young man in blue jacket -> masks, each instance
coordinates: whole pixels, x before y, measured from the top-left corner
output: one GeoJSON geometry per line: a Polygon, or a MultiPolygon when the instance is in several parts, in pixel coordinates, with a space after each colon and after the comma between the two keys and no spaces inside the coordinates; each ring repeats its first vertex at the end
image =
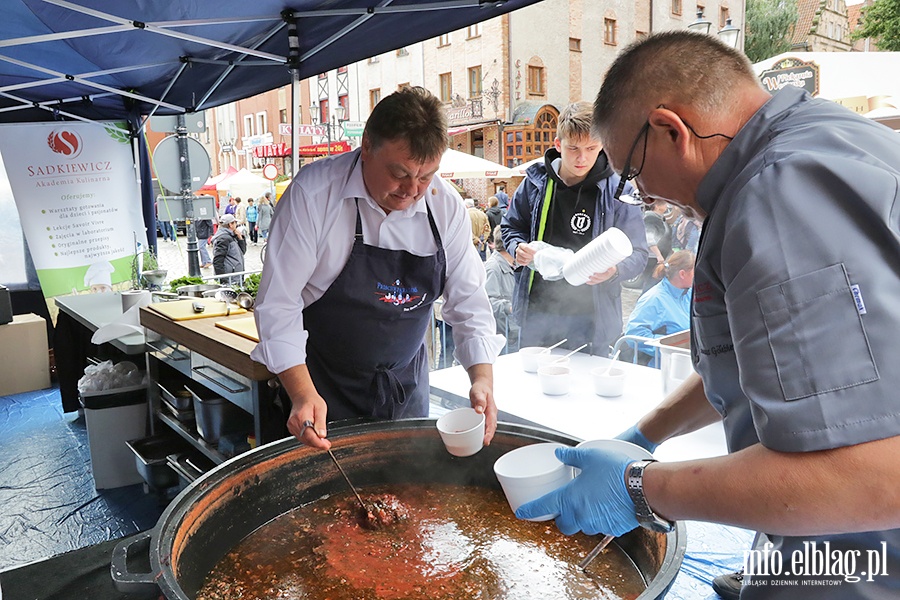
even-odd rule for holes
{"type": "Polygon", "coordinates": [[[524,182],[517,188],[501,226],[503,244],[519,266],[527,266],[533,261],[535,249],[530,243],[538,240],[576,252],[602,233],[613,227],[620,229],[629,237],[634,249],[630,257],[603,273],[595,273],[583,286],[572,286],[565,280],[547,281],[536,271],[525,269],[519,275],[513,299],[514,318],[521,328],[520,346],[547,346],[566,338],[564,347],[574,349],[588,342],[591,354],[605,356],[622,331],[621,282],[630,279],[643,271],[649,254],[640,207],[620,202],[613,197],[620,180],[610,167],[600,141],[591,134],[591,105],[585,101],[569,105],[560,115],[554,147],[546,152],[544,161],[529,168],[524,182]]]}

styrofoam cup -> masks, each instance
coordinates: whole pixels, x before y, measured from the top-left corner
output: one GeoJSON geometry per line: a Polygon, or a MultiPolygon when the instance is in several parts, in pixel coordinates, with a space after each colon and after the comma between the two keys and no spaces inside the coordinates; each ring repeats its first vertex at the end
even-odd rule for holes
{"type": "Polygon", "coordinates": [[[441,416],[437,422],[437,428],[448,452],[454,456],[465,457],[476,454],[483,446],[485,431],[485,413],[479,413],[470,407],[464,407],[449,412],[441,416]]]}
{"type": "Polygon", "coordinates": [[[520,349],[518,353],[520,357],[522,368],[527,372],[532,373],[536,373],[538,368],[538,357],[549,353],[545,347],[525,347],[520,349]]]}
{"type": "MultiPolygon", "coordinates": [[[[559,461],[554,454],[555,449],[565,445],[557,443],[537,443],[515,449],[500,457],[494,464],[494,472],[514,513],[523,504],[536,499],[566,484],[574,478],[573,469],[559,461]]],[[[556,518],[557,513],[539,516],[528,521],[546,521],[556,518]]]]}
{"type": "Polygon", "coordinates": [[[666,394],[670,393],[680,386],[682,382],[688,378],[694,370],[691,356],[687,354],[677,353],[673,353],[668,356],[668,360],[663,371],[663,381],[664,391],[666,394]]]}
{"type": "Polygon", "coordinates": [[[563,269],[564,277],[572,286],[583,285],[592,274],[606,271],[632,254],[633,247],[627,235],[618,228],[612,227],[580,249],[566,264],[563,269]]]}
{"type": "MultiPolygon", "coordinates": [[[[617,450],[626,451],[633,456],[637,457],[636,460],[645,459],[652,459],[653,455],[648,451],[642,447],[626,441],[615,439],[598,439],[594,440],[586,440],[579,443],[576,447],[584,449],[592,449],[617,450]]],[[[580,474],[581,470],[576,468],[573,473],[576,477],[580,474]]]]}
{"type": "Polygon", "coordinates": [[[621,396],[624,392],[626,376],[625,370],[617,367],[596,367],[591,370],[591,375],[595,393],[598,395],[606,397],[614,397],[621,396]]]}
{"type": "Polygon", "coordinates": [[[551,364],[539,367],[538,370],[539,381],[542,392],[546,395],[554,395],[552,396],[564,395],[569,392],[571,377],[571,371],[570,367],[551,364]]]}

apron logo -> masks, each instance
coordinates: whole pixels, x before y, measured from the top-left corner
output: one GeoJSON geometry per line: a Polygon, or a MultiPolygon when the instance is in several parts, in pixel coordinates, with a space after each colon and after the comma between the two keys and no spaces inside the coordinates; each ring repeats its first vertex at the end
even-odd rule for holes
{"type": "Polygon", "coordinates": [[[376,294],[380,302],[397,306],[405,305],[409,303],[418,301],[422,296],[418,291],[417,287],[413,286],[409,287],[404,287],[398,278],[393,284],[384,284],[376,281],[376,294]]]}
{"type": "Polygon", "coordinates": [[[584,212],[577,213],[571,218],[570,223],[573,233],[580,235],[582,235],[590,230],[592,221],[591,216],[584,212]]]}
{"type": "Polygon", "coordinates": [[[859,314],[864,315],[866,314],[866,309],[861,293],[859,284],[853,284],[850,289],[859,314]]]}

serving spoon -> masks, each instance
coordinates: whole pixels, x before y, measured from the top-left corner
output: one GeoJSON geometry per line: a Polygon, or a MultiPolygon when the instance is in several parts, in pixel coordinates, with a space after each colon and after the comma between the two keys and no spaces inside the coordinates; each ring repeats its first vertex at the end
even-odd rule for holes
{"type": "Polygon", "coordinates": [[[583,571],[585,571],[590,563],[613,541],[614,537],[613,535],[606,535],[585,557],[579,564],[578,567],[583,571]]]}

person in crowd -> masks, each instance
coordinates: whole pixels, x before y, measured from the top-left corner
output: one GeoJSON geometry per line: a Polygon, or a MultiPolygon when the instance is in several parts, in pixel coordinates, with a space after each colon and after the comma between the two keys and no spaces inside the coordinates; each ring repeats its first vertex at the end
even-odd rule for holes
{"type": "Polygon", "coordinates": [[[199,258],[201,268],[208,268],[212,266],[212,261],[207,248],[208,243],[213,234],[213,228],[211,219],[201,219],[195,221],[195,230],[197,238],[199,258]]]}
{"type": "Polygon", "coordinates": [[[666,201],[657,199],[645,211],[643,217],[648,245],[650,252],[645,270],[643,274],[642,289],[644,293],[660,282],[663,275],[658,269],[659,265],[665,262],[665,257],[672,253],[672,228],[666,223],[666,217],[672,210],[666,201]]]}
{"type": "Polygon", "coordinates": [[[892,458],[900,452],[900,369],[893,368],[900,325],[900,237],[896,211],[900,163],[900,138],[888,128],[791,85],[771,94],[763,88],[746,56],[709,35],[677,30],[652,35],[624,49],[609,69],[595,102],[594,123],[614,168],[638,182],[642,191],[680,206],[688,215],[703,218],[703,238],[695,266],[690,350],[697,372],[621,437],[653,451],[657,444],[715,422],[723,422],[729,455],[668,464],[646,460],[627,450],[567,449],[557,457],[582,471],[574,482],[518,509],[520,518],[559,513],[556,523],[561,531],[620,535],[640,525],[665,532],[678,520],[710,521],[756,530],[753,560],[747,560],[740,600],[781,599],[853,600],[897,597],[900,582],[900,463],[892,458]],[[868,565],[856,563],[852,573],[824,572],[810,554],[836,551],[840,561],[879,554],[882,566],[874,576],[868,565]]]}
{"type": "Polygon", "coordinates": [[[258,240],[258,230],[257,226],[258,216],[258,207],[254,205],[254,201],[252,198],[248,200],[248,205],[246,210],[247,228],[251,243],[256,246],[258,240]]]}
{"type": "MultiPolygon", "coordinates": [[[[175,227],[174,223],[163,215],[161,219],[159,204],[158,200],[155,205],[156,211],[157,221],[159,225],[159,229],[164,241],[176,242],[176,237],[175,227]]],[[[163,207],[163,212],[165,212],[167,208],[163,207]]]]}
{"type": "Polygon", "coordinates": [[[464,202],[471,222],[472,242],[477,250],[482,261],[486,260],[486,239],[490,232],[490,225],[486,213],[475,206],[474,198],[466,198],[464,202]]]}
{"type": "Polygon", "coordinates": [[[264,197],[260,199],[260,204],[258,208],[258,219],[256,225],[259,235],[262,240],[267,241],[270,225],[275,212],[270,200],[270,193],[267,193],[264,197]]]}
{"type": "Polygon", "coordinates": [[[676,249],[686,249],[696,254],[699,244],[700,233],[702,224],[698,219],[679,210],[680,214],[676,219],[673,225],[673,247],[676,249]]]}
{"type": "MultiPolygon", "coordinates": [[[[237,220],[234,215],[224,214],[219,219],[219,226],[211,241],[213,248],[213,266],[215,275],[227,275],[231,273],[238,273],[244,271],[244,254],[246,250],[246,242],[238,226],[237,220]]],[[[220,282],[225,284],[240,285],[243,279],[242,275],[218,278],[220,282]]]]}
{"type": "Polygon", "coordinates": [[[648,252],[640,207],[618,203],[613,197],[620,180],[610,167],[599,138],[591,133],[591,105],[585,101],[567,106],[560,115],[554,146],[546,152],[544,161],[527,169],[525,181],[517,188],[509,208],[502,221],[503,243],[518,265],[526,266],[532,263],[536,249],[529,242],[540,241],[576,252],[610,228],[616,227],[628,236],[635,250],[630,256],[605,272],[593,274],[583,286],[572,286],[565,280],[547,281],[537,271],[529,270],[519,277],[513,302],[515,319],[521,328],[520,343],[524,346],[549,346],[564,338],[568,340],[562,347],[573,349],[588,343],[592,354],[607,356],[610,346],[622,332],[621,282],[637,276],[646,266],[648,252]]]}
{"type": "MultiPolygon", "coordinates": [[[[246,231],[247,219],[246,220],[247,210],[246,205],[242,201],[240,197],[238,197],[235,204],[234,215],[237,221],[238,226],[244,228],[243,231],[246,231]]],[[[252,201],[251,197],[248,201],[252,201]]]]}
{"type": "Polygon", "coordinates": [[[359,149],[314,162],[301,170],[280,200],[270,230],[268,256],[254,313],[261,341],[250,355],[280,377],[283,398],[291,408],[287,429],[303,443],[318,448],[330,448],[326,422],[357,417],[392,419],[427,416],[429,403],[428,366],[425,339],[435,298],[444,294],[442,318],[452,326],[457,359],[469,373],[471,406],[486,416],[485,444],[491,442],[496,426],[492,365],[505,341],[495,331],[495,322],[484,287],[485,271],[472,247],[470,222],[461,198],[448,182],[435,175],[448,144],[446,114],[441,101],[422,87],[406,87],[380,100],[368,118],[359,149]]]}
{"type": "Polygon", "coordinates": [[[488,207],[485,213],[488,219],[491,233],[499,226],[502,219],[503,213],[502,209],[499,206],[499,199],[495,196],[488,197],[488,207]]]}
{"type": "Polygon", "coordinates": [[[228,197],[228,204],[224,210],[224,214],[230,214],[234,216],[237,204],[240,202],[240,198],[234,197],[228,197]]]}
{"type": "MultiPolygon", "coordinates": [[[[658,265],[654,276],[661,281],[641,295],[627,321],[624,334],[652,338],[658,338],[690,328],[690,317],[691,289],[694,273],[694,255],[686,249],[674,252],[662,263],[658,265]]],[[[654,349],[644,343],[638,346],[640,364],[649,364],[655,355],[654,349]]]]}
{"type": "Polygon", "coordinates": [[[500,228],[499,223],[492,232],[491,243],[493,251],[485,263],[486,278],[485,289],[491,304],[496,323],[498,333],[507,338],[507,351],[515,351],[518,347],[519,327],[512,319],[512,300],[516,278],[513,264],[514,260],[502,245],[500,228]]]}
{"type": "Polygon", "coordinates": [[[503,212],[507,210],[509,203],[509,197],[506,191],[506,186],[501,184],[498,187],[494,195],[498,200],[498,205],[503,212]]]}

